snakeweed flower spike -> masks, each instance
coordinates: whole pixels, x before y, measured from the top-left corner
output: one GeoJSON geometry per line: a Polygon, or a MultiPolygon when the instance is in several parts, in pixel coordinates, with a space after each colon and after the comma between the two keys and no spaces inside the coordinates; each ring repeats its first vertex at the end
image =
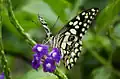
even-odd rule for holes
{"type": "Polygon", "coordinates": [[[3,73],[1,74],[0,75],[0,79],[4,79],[4,73],[3,73]]]}
{"type": "Polygon", "coordinates": [[[56,70],[56,66],[60,61],[61,57],[60,52],[58,48],[53,48],[51,52],[49,54],[48,51],[48,46],[46,45],[41,44],[37,44],[31,49],[36,53],[33,55],[32,66],[33,68],[37,70],[38,70],[38,69],[42,63],[44,72],[54,72],[55,68],[56,70]]]}

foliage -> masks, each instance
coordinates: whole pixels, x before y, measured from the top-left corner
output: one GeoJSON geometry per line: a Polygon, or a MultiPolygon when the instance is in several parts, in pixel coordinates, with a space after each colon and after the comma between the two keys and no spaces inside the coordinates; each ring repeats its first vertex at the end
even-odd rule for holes
{"type": "MultiPolygon", "coordinates": [[[[54,35],[73,17],[80,12],[85,9],[91,8],[92,7],[96,7],[100,9],[100,12],[96,20],[92,26],[91,27],[89,31],[85,36],[83,40],[83,46],[84,50],[81,52],[85,52],[84,56],[81,56],[77,63],[72,70],[68,71],[63,67],[62,62],[59,68],[63,71],[62,72],[66,73],[69,79],[119,79],[120,77],[120,56],[119,52],[120,50],[120,30],[119,32],[120,26],[120,15],[119,17],[120,8],[119,10],[120,0],[25,0],[27,1],[23,0],[15,1],[17,0],[12,0],[12,4],[14,13],[17,19],[22,27],[36,42],[41,43],[45,38],[45,32],[44,32],[42,27],[38,20],[37,15],[38,13],[45,18],[54,35]],[[57,24],[56,21],[59,15],[59,18],[57,22],[57,24]],[[53,28],[53,26],[56,22],[56,25],[53,28]]],[[[48,73],[44,73],[41,69],[37,72],[33,70],[31,66],[32,56],[33,53],[30,46],[26,43],[24,38],[19,33],[16,29],[10,22],[7,12],[7,9],[4,9],[4,13],[2,14],[3,18],[2,34],[2,38],[5,52],[8,60],[8,64],[11,69],[13,79],[47,79],[48,76],[52,79],[56,79],[56,76],[48,73]]],[[[2,70],[0,67],[0,71],[2,70]]]]}

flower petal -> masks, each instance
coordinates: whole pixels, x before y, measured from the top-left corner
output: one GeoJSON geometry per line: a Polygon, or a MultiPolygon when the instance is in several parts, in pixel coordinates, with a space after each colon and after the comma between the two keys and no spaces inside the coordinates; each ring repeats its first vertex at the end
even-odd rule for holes
{"type": "Polygon", "coordinates": [[[44,72],[54,72],[55,68],[56,70],[55,62],[51,57],[46,57],[48,58],[44,61],[43,65],[43,68],[44,72]]]}
{"type": "Polygon", "coordinates": [[[32,61],[32,67],[37,70],[40,66],[41,62],[40,60],[41,58],[36,54],[34,54],[34,57],[32,61]]]}
{"type": "Polygon", "coordinates": [[[59,49],[57,48],[53,48],[49,55],[50,56],[51,56],[58,64],[61,58],[61,55],[59,49]]]}
{"type": "Polygon", "coordinates": [[[1,74],[0,75],[0,79],[4,79],[4,73],[3,73],[1,74]]]}
{"type": "Polygon", "coordinates": [[[41,57],[44,55],[48,54],[48,45],[38,44],[37,44],[32,48],[33,52],[35,52],[41,57]]]}

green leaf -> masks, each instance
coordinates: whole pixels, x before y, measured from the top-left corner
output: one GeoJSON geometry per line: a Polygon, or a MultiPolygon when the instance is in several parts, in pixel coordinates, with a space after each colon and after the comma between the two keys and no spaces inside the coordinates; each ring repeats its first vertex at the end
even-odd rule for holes
{"type": "Polygon", "coordinates": [[[96,22],[97,26],[96,29],[97,27],[96,32],[99,32],[104,29],[105,31],[106,29],[107,28],[111,25],[111,24],[115,18],[116,16],[116,14],[117,16],[120,11],[119,7],[120,3],[120,0],[115,0],[113,1],[104,8],[100,13],[98,17],[96,22]]]}
{"type": "Polygon", "coordinates": [[[112,50],[112,46],[110,41],[109,38],[105,37],[107,36],[97,34],[97,35],[91,32],[90,32],[88,33],[87,33],[83,40],[83,42],[85,45],[86,46],[88,47],[86,48],[93,49],[94,48],[101,49],[99,48],[103,49],[103,47],[106,51],[111,52],[112,50]]]}
{"type": "MultiPolygon", "coordinates": [[[[53,23],[54,24],[55,23],[58,16],[59,15],[56,15],[54,11],[51,9],[49,5],[42,0],[38,0],[32,1],[32,0],[22,8],[22,10],[33,14],[36,14],[37,17],[38,13],[42,16],[47,20],[49,20],[49,23],[53,23]]],[[[61,22],[61,21],[60,20],[60,22],[61,22]]]]}
{"type": "Polygon", "coordinates": [[[26,74],[25,75],[22,79],[49,79],[47,78],[52,79],[57,79],[57,77],[51,73],[45,72],[44,72],[41,70],[35,71],[37,70],[32,70],[30,71],[26,74]]]}
{"type": "Polygon", "coordinates": [[[70,13],[68,14],[66,13],[71,11],[70,10],[71,6],[70,3],[64,0],[51,0],[53,1],[49,0],[43,0],[50,6],[48,7],[52,7],[51,8],[55,13],[56,14],[61,17],[59,18],[63,21],[65,21],[67,19],[67,15],[71,14],[70,13]]]}
{"type": "Polygon", "coordinates": [[[94,69],[92,73],[92,79],[111,79],[112,75],[112,71],[111,73],[110,69],[103,67],[95,69],[94,69]]]}

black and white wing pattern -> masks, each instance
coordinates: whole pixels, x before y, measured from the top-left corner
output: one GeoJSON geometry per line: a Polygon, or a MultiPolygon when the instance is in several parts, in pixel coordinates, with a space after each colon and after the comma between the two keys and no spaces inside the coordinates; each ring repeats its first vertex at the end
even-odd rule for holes
{"type": "Polygon", "coordinates": [[[85,34],[87,31],[87,30],[90,26],[92,22],[95,18],[99,10],[97,9],[99,8],[93,8],[86,10],[82,12],[78,15],[76,16],[71,20],[60,30],[58,34],[55,35],[57,36],[52,36],[52,33],[50,31],[46,22],[42,17],[38,16],[39,20],[44,28],[44,29],[46,32],[48,38],[49,38],[51,39],[47,41],[51,43],[48,44],[51,44],[52,47],[56,47],[59,48],[63,59],[64,64],[67,69],[71,69],[76,62],[79,57],[82,53],[81,54],[82,46],[82,39],[85,34]]]}
{"type": "Polygon", "coordinates": [[[53,39],[53,47],[56,47],[60,49],[64,64],[67,69],[71,69],[76,62],[79,57],[81,53],[82,47],[82,39],[85,34],[87,31],[87,30],[90,26],[92,22],[95,18],[99,10],[97,9],[99,8],[93,8],[89,9],[80,13],[80,14],[76,16],[65,25],[61,30],[53,39]]]}

